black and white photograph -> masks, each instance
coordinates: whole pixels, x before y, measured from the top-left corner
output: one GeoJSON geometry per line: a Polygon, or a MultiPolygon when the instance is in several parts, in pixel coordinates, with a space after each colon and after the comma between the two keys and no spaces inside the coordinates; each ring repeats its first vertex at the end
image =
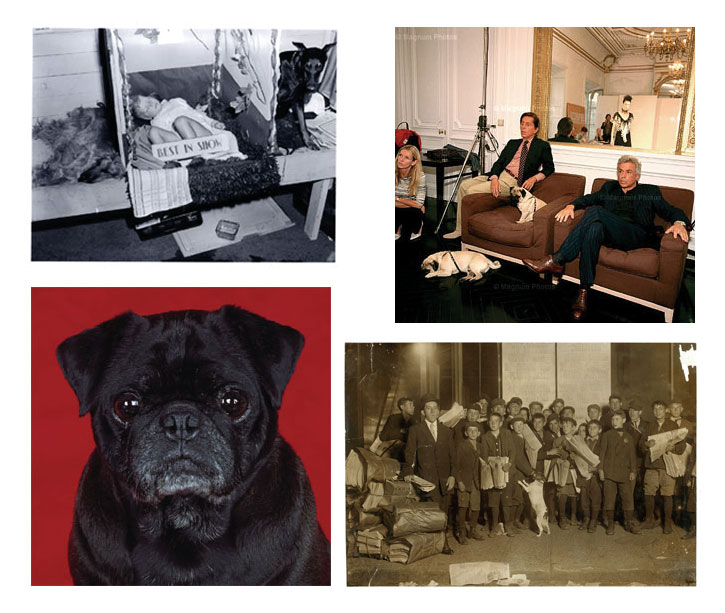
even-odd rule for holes
{"type": "Polygon", "coordinates": [[[32,259],[38,261],[335,261],[335,203],[337,34],[332,30],[218,29],[72,29],[38,28],[33,31],[33,120],[32,259]]]}
{"type": "Polygon", "coordinates": [[[417,585],[594,586],[690,586],[696,584],[696,384],[696,348],[695,344],[575,343],[363,343],[345,345],[347,582],[349,586],[417,585]]]}
{"type": "Polygon", "coordinates": [[[396,204],[395,215],[396,322],[431,323],[695,322],[695,139],[694,134],[695,28],[683,26],[678,28],[610,27],[397,27],[395,37],[396,204]]]}

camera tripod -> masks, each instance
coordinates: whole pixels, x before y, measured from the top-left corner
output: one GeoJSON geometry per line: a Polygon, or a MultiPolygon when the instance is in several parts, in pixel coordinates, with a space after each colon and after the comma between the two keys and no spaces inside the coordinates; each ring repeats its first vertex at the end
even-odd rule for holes
{"type": "Polygon", "coordinates": [[[488,151],[494,152],[498,155],[498,143],[495,137],[491,132],[492,127],[487,124],[487,118],[485,114],[485,103],[478,107],[481,111],[478,120],[477,129],[470,147],[462,164],[459,172],[451,195],[445,207],[435,231],[434,234],[438,233],[446,216],[447,211],[451,203],[456,195],[464,173],[466,165],[472,153],[478,144],[478,152],[481,165],[481,174],[485,174],[485,161],[484,148],[488,151]]]}

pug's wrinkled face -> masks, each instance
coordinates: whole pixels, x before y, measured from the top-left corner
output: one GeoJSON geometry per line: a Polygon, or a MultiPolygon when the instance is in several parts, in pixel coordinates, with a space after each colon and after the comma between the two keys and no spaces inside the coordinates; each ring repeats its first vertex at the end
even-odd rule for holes
{"type": "Polygon", "coordinates": [[[182,311],[144,317],[127,313],[68,339],[58,348],[59,361],[80,402],[80,414],[91,413],[95,442],[115,480],[139,503],[166,508],[174,504],[176,528],[193,521],[190,505],[219,505],[244,483],[277,435],[277,408],[304,341],[300,333],[231,306],[215,312],[182,311]]]}
{"type": "Polygon", "coordinates": [[[175,323],[162,330],[151,329],[141,334],[132,335],[115,352],[102,377],[97,409],[93,413],[94,431],[98,433],[97,443],[103,455],[136,497],[143,502],[157,502],[169,496],[197,496],[212,500],[227,495],[253,462],[271,425],[269,413],[262,409],[255,379],[240,364],[232,365],[227,357],[213,350],[217,343],[206,330],[175,323]]]}

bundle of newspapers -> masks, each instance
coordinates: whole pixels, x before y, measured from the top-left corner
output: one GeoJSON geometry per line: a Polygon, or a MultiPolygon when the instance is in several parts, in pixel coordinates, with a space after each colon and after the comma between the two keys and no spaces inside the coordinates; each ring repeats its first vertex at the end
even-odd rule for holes
{"type": "Polygon", "coordinates": [[[403,480],[398,478],[401,466],[397,460],[381,457],[366,449],[358,448],[350,451],[346,463],[346,475],[351,554],[383,558],[394,562],[407,563],[441,552],[445,542],[446,516],[436,502],[420,502],[419,492],[428,492],[435,488],[434,484],[415,476],[403,480]]]}
{"type": "Polygon", "coordinates": [[[388,540],[386,546],[386,551],[384,555],[389,561],[404,564],[409,564],[418,560],[435,555],[442,552],[445,544],[445,530],[427,533],[415,533],[393,539],[388,540]]]}

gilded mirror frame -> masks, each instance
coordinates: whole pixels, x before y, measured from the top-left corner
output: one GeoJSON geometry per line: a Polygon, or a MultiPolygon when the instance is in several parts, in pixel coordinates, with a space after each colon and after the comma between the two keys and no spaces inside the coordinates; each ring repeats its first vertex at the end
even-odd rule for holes
{"type": "MultiPolygon", "coordinates": [[[[533,67],[531,97],[531,110],[540,117],[540,134],[549,134],[548,124],[550,92],[551,88],[551,66],[554,28],[539,28],[534,28],[533,67]]],[[[694,97],[695,29],[691,28],[691,42],[686,65],[685,83],[683,89],[683,96],[677,135],[675,154],[694,154],[695,146],[695,102],[694,97]]]]}

